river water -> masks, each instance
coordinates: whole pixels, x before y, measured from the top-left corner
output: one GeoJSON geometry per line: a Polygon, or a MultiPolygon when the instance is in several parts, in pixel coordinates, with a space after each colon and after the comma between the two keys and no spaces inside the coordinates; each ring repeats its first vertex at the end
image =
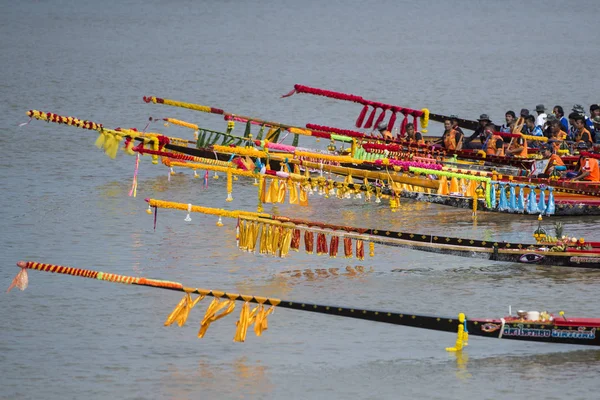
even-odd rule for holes
{"type": "MultiPolygon", "coordinates": [[[[79,129],[34,121],[20,128],[30,108],[97,121],[108,127],[145,127],[149,116],[178,118],[222,131],[226,123],[216,116],[142,102],[141,97],[151,95],[219,107],[231,112],[302,126],[308,122],[351,129],[361,106],[303,94],[280,100],[296,83],[355,94],[378,101],[473,119],[486,112],[499,124],[507,109],[535,108],[536,104],[571,106],[599,102],[598,49],[600,3],[592,0],[475,2],[464,0],[417,2],[399,1],[135,1],[76,2],[68,0],[5,2],[0,17],[3,98],[0,119],[0,156],[1,286],[7,288],[16,272],[15,262],[23,259],[182,282],[186,285],[302,301],[445,316],[499,317],[519,308],[597,317],[600,271],[535,267],[443,256],[380,246],[365,261],[310,256],[300,252],[281,260],[237,251],[234,220],[217,229],[215,218],[197,214],[186,224],[184,212],[159,210],[156,232],[143,198],[150,197],[216,207],[255,210],[256,188],[244,179],[234,183],[233,203],[225,203],[225,179],[210,179],[208,188],[185,171],[168,178],[168,169],[141,159],[138,197],[128,197],[135,159],[122,153],[113,161],[93,146],[97,135],[79,129]],[[339,267],[339,275],[298,274],[288,271],[339,267]]],[[[250,332],[245,344],[233,343],[236,314],[214,323],[203,340],[195,337],[207,300],[193,310],[185,327],[163,327],[164,319],[178,302],[181,294],[31,271],[29,289],[2,295],[0,342],[0,397],[8,399],[51,398],[189,398],[203,396],[226,399],[384,398],[485,399],[530,397],[588,399],[597,396],[600,352],[591,348],[473,338],[462,355],[445,353],[455,338],[449,334],[279,309],[270,317],[269,329],[259,339],[250,332]]],[[[264,211],[360,226],[498,240],[531,241],[536,218],[482,213],[474,224],[469,211],[403,200],[399,212],[391,213],[387,205],[350,200],[340,201],[313,196],[308,207],[268,206],[264,211]]],[[[599,241],[598,217],[561,218],[567,233],[599,241]]],[[[191,139],[190,130],[153,124],[152,130],[191,139]]],[[[442,133],[441,124],[431,124],[430,133],[442,133]]],[[[300,144],[323,146],[304,139],[300,144]]]]}

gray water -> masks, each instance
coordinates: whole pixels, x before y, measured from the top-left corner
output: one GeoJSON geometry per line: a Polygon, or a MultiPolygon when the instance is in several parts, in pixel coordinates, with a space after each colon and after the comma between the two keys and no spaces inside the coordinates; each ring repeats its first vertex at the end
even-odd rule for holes
{"type": "MultiPolygon", "coordinates": [[[[0,18],[3,99],[0,116],[1,215],[0,287],[8,287],[21,259],[89,268],[107,272],[179,281],[186,285],[318,303],[449,316],[464,312],[473,317],[501,317],[512,309],[565,310],[568,315],[597,316],[600,272],[571,269],[533,267],[451,257],[377,246],[374,257],[361,261],[294,254],[282,260],[239,252],[235,246],[234,220],[217,229],[216,218],[195,214],[187,224],[183,212],[159,210],[156,232],[143,199],[149,197],[217,207],[255,210],[256,188],[244,179],[234,183],[234,202],[225,204],[225,179],[211,180],[207,189],[187,171],[168,178],[167,169],[142,158],[138,196],[128,198],[135,158],[121,154],[112,161],[94,147],[95,133],[36,121],[19,128],[30,108],[97,121],[108,127],[145,127],[149,116],[178,118],[222,131],[226,123],[217,116],[142,102],[141,97],[151,95],[219,107],[227,111],[303,126],[306,122],[351,128],[361,106],[303,94],[280,100],[296,83],[357,94],[369,99],[473,119],[484,112],[500,123],[506,109],[534,108],[537,103],[587,106],[599,101],[598,50],[600,3],[594,0],[560,1],[290,1],[130,1],[95,2],[59,1],[4,1],[0,18]],[[339,267],[340,276],[318,278],[287,271],[339,267]],[[365,266],[365,273],[346,274],[345,267],[365,266]]],[[[483,399],[532,397],[586,399],[597,398],[600,351],[591,348],[473,338],[462,355],[445,353],[455,338],[448,334],[278,309],[269,319],[269,329],[259,339],[250,332],[245,343],[232,343],[238,312],[213,324],[204,339],[195,338],[207,299],[193,310],[186,326],[165,328],[162,322],[182,296],[177,293],[31,271],[29,289],[2,295],[0,342],[0,398],[38,398],[252,398],[321,399],[374,398],[483,399]]],[[[531,241],[536,218],[482,213],[474,225],[470,212],[404,200],[395,214],[386,206],[347,200],[343,203],[314,196],[308,208],[266,207],[267,212],[362,226],[498,240],[531,241]]],[[[599,241],[598,217],[561,218],[568,233],[599,241]]],[[[151,128],[173,136],[192,138],[189,130],[155,124],[151,128]]],[[[430,133],[442,133],[440,124],[431,124],[430,133]]],[[[322,146],[303,139],[303,146],[322,146]]]]}

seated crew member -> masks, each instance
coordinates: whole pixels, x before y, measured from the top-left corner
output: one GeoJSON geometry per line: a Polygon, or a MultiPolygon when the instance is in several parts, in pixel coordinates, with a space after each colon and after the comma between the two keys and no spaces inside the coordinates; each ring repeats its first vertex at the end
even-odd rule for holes
{"type": "Polygon", "coordinates": [[[555,154],[551,145],[545,145],[541,147],[541,153],[544,159],[548,159],[548,163],[542,175],[544,177],[550,177],[555,171],[557,167],[564,167],[565,165],[561,158],[556,154],[555,154]]]}
{"type": "Polygon", "coordinates": [[[554,151],[558,151],[558,150],[567,138],[567,133],[561,129],[562,127],[560,120],[554,120],[550,122],[550,139],[553,143],[554,151]]]}
{"type": "Polygon", "coordinates": [[[495,133],[495,125],[490,122],[486,125],[485,130],[486,139],[483,145],[483,149],[487,155],[504,156],[504,142],[503,138],[495,133]]]}
{"type": "Polygon", "coordinates": [[[387,123],[386,122],[382,122],[378,125],[377,129],[382,136],[387,142],[387,140],[391,140],[393,139],[392,134],[388,129],[387,127],[387,123]]]}
{"type": "Polygon", "coordinates": [[[561,128],[564,132],[568,132],[569,131],[569,127],[567,118],[565,117],[563,108],[559,105],[555,105],[553,109],[553,112],[561,124],[561,128]]]}
{"type": "Polygon", "coordinates": [[[598,160],[594,158],[581,156],[579,163],[578,175],[571,180],[580,181],[600,182],[600,170],[598,160]]]}
{"type": "Polygon", "coordinates": [[[459,124],[459,120],[458,116],[454,115],[450,115],[450,119],[452,123],[452,129],[456,132],[456,136],[457,150],[461,150],[463,145],[464,137],[464,133],[460,127],[459,124]]]}
{"type": "Polygon", "coordinates": [[[443,146],[446,150],[452,150],[452,151],[457,149],[456,132],[452,127],[452,121],[449,119],[444,119],[444,126],[445,130],[442,136],[442,140],[443,146]]]}
{"type": "Polygon", "coordinates": [[[485,135],[484,131],[487,124],[492,122],[487,114],[481,114],[479,120],[478,118],[479,125],[471,136],[464,141],[463,147],[469,149],[482,149],[485,139],[485,135]],[[479,137],[480,143],[473,142],[479,137]]]}
{"type": "Polygon", "coordinates": [[[409,123],[407,124],[406,125],[406,140],[408,140],[410,144],[411,143],[415,143],[420,145],[425,143],[423,139],[422,135],[420,132],[416,131],[413,123],[409,123]]]}
{"type": "Polygon", "coordinates": [[[521,136],[517,138],[511,138],[511,139],[507,147],[506,154],[508,156],[513,156],[526,158],[528,155],[528,149],[527,138],[521,136]]]}
{"type": "Polygon", "coordinates": [[[586,124],[585,117],[581,115],[574,116],[574,125],[576,129],[575,136],[575,142],[580,143],[582,142],[586,144],[587,148],[592,147],[592,138],[591,134],[587,128],[586,129],[586,124]]]}

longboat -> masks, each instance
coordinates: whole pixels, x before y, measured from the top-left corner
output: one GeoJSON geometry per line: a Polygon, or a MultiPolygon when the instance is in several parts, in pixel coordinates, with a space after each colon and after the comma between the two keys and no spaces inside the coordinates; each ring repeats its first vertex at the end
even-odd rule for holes
{"type": "Polygon", "coordinates": [[[226,311],[215,318],[215,308],[209,307],[202,323],[199,337],[203,337],[211,321],[215,321],[233,311],[237,301],[244,302],[233,341],[244,342],[248,328],[254,323],[254,330],[259,337],[267,328],[267,317],[276,307],[391,324],[452,333],[457,333],[455,346],[446,348],[449,352],[461,351],[468,342],[469,336],[538,342],[595,346],[600,346],[600,338],[596,333],[600,326],[600,318],[591,318],[567,317],[563,311],[555,315],[542,311],[518,311],[516,316],[511,315],[500,318],[468,318],[463,312],[456,317],[433,316],[394,311],[371,310],[353,307],[345,307],[301,302],[214,290],[189,287],[177,282],[121,275],[85,269],[27,261],[19,261],[16,265],[22,269],[14,279],[7,291],[17,286],[21,291],[26,289],[28,281],[27,270],[33,270],[89,278],[100,281],[174,291],[185,293],[184,297],[167,318],[165,326],[176,323],[182,327],[186,322],[190,312],[197,302],[207,296],[214,297],[213,302],[229,305],[226,311]],[[249,303],[257,304],[256,308],[250,313],[249,303]],[[199,295],[194,301],[190,296],[199,295]]]}
{"type": "MultiPolygon", "coordinates": [[[[292,248],[296,250],[300,249],[301,231],[321,233],[322,249],[331,249],[320,253],[335,256],[340,238],[361,242],[368,242],[434,253],[514,263],[558,267],[571,267],[593,269],[600,269],[600,242],[595,242],[572,238],[567,241],[563,238],[550,241],[540,223],[534,235],[540,234],[540,241],[534,244],[464,238],[409,232],[400,232],[388,230],[337,225],[316,221],[311,221],[264,213],[242,211],[238,210],[226,211],[215,208],[194,206],[190,204],[179,203],[154,199],[146,199],[150,208],[165,208],[235,218],[243,222],[255,232],[252,237],[247,236],[251,230],[239,228],[238,246],[244,250],[253,252],[259,242],[259,252],[264,254],[267,249],[260,247],[266,244],[257,232],[267,236],[267,226],[272,225],[295,231],[296,240],[286,242],[282,240],[268,250],[267,254],[279,254],[281,258],[292,248]],[[326,235],[331,237],[331,245],[327,245],[326,235]],[[335,245],[335,255],[331,250],[335,245]],[[248,244],[247,238],[253,243],[248,244]]],[[[305,246],[308,252],[312,254],[313,242],[312,237],[308,242],[305,234],[305,246]]]]}

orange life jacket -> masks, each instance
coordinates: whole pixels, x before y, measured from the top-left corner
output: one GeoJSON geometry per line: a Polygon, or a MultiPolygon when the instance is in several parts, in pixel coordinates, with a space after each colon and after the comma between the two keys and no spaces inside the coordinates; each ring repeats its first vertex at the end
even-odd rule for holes
{"type": "MultiPolygon", "coordinates": [[[[498,149],[496,145],[498,140],[503,141],[502,137],[497,135],[492,135],[490,139],[487,141],[486,150],[486,154],[489,155],[496,155],[498,149]]],[[[499,154],[500,156],[504,156],[504,148],[502,147],[499,149],[501,150],[499,154]]]]}
{"type": "MultiPolygon", "coordinates": [[[[523,149],[517,154],[512,154],[515,155],[513,156],[526,158],[528,155],[528,146],[527,141],[528,140],[523,137],[523,149]]],[[[518,139],[512,141],[509,147],[509,150],[513,150],[515,148],[519,147],[518,139]]]]}
{"type": "Polygon", "coordinates": [[[457,146],[456,141],[456,131],[452,129],[448,132],[444,138],[444,147],[448,150],[455,150],[457,146]]]}
{"type": "Polygon", "coordinates": [[[600,170],[599,165],[597,160],[593,158],[586,158],[584,163],[583,170],[585,171],[589,171],[590,173],[583,179],[586,181],[592,181],[596,182],[600,181],[600,170]]]}
{"type": "Polygon", "coordinates": [[[546,174],[548,174],[549,169],[554,166],[563,166],[565,165],[562,159],[556,154],[552,154],[549,159],[546,168],[544,172],[546,174]]]}
{"type": "Polygon", "coordinates": [[[576,138],[576,142],[591,142],[591,135],[589,131],[585,128],[582,129],[582,130],[578,132],[576,138]]]}

